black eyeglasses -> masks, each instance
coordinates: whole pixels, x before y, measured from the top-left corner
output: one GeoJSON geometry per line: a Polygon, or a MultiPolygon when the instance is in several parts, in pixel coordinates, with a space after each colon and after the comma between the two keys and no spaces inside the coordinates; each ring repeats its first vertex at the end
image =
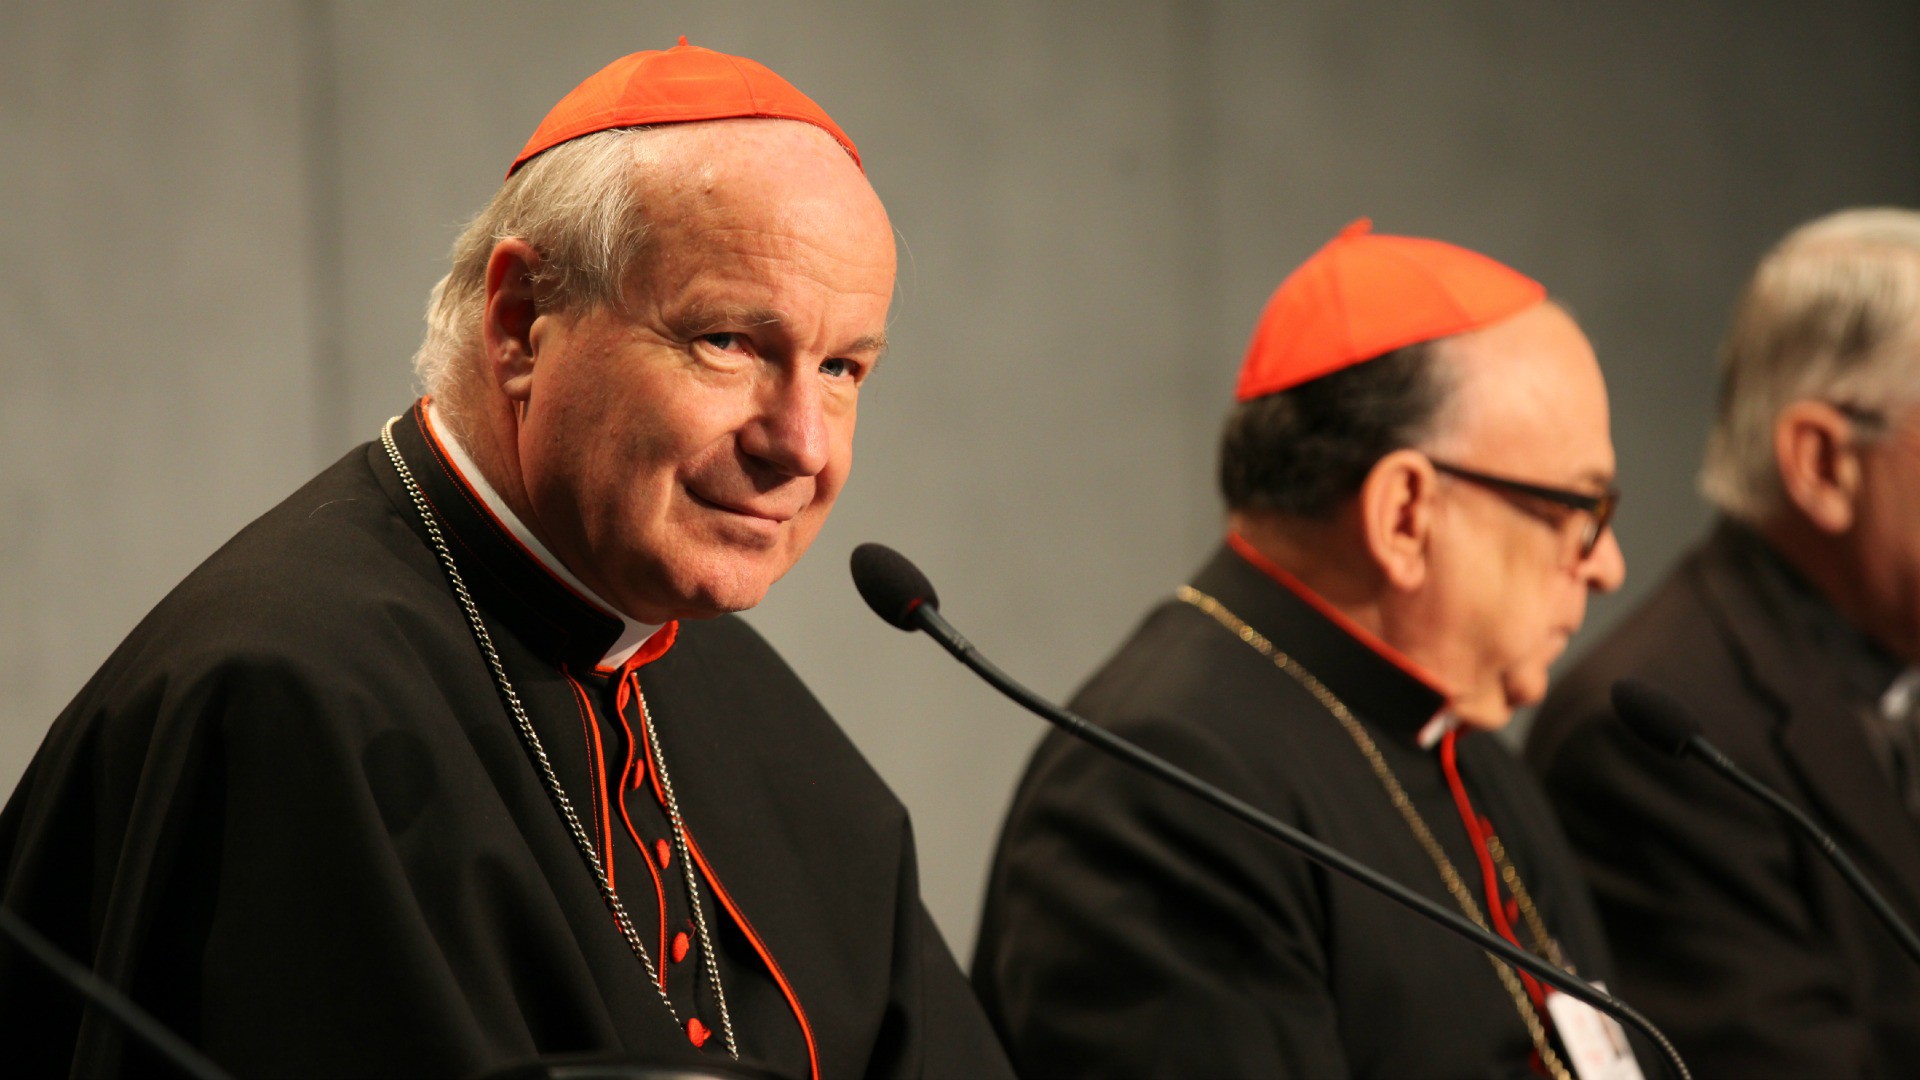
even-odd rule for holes
{"type": "Polygon", "coordinates": [[[1590,557],[1608,528],[1619,504],[1621,493],[1617,487],[1611,486],[1598,495],[1536,484],[1468,469],[1428,457],[1437,471],[1493,490],[1525,496],[1572,509],[1588,515],[1588,522],[1582,534],[1579,556],[1582,560],[1590,557]]]}

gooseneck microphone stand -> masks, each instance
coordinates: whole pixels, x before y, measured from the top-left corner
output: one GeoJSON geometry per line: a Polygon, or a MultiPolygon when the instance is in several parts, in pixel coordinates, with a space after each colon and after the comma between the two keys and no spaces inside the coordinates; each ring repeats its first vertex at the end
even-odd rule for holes
{"type": "Polygon", "coordinates": [[[1312,861],[1348,877],[1417,912],[1516,967],[1525,970],[1576,999],[1617,1018],[1642,1032],[1657,1046],[1678,1080],[1691,1080],[1691,1073],[1669,1039],[1646,1017],[1599,988],[1477,926],[1462,915],[1412,890],[1286,823],[1097,725],[1044,699],[1009,676],[980,653],[938,612],[938,599],[928,579],[902,555],[878,544],[866,543],[854,550],[851,564],[856,588],[879,617],[900,629],[925,631],[954,657],[1008,697],[1050,723],[1138,769],[1182,789],[1285,844],[1312,861]]]}

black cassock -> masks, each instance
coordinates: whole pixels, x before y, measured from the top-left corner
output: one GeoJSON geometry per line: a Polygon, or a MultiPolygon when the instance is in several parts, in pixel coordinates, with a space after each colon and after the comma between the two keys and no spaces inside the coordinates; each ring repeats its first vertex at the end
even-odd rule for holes
{"type": "MultiPolygon", "coordinates": [[[[1479,949],[1192,798],[1056,732],[1039,747],[1016,796],[992,872],[972,978],[1022,1075],[1094,1077],[1510,1077],[1531,1075],[1532,1042],[1515,1003],[1479,949]]],[[[1349,734],[1307,690],[1205,612],[1172,600],[1157,609],[1073,700],[1078,711],[1447,906],[1456,907],[1437,870],[1349,734]]],[[[1223,548],[1193,582],[1315,675],[1356,714],[1450,859],[1484,905],[1475,855],[1435,753],[1418,746],[1417,734],[1444,704],[1442,696],[1230,548],[1223,548]]],[[[1553,934],[1582,975],[1605,978],[1606,953],[1590,902],[1544,798],[1513,756],[1490,735],[1469,733],[1458,740],[1460,770],[1475,809],[1489,820],[1553,934]]]]}
{"type": "MultiPolygon", "coordinates": [[[[353,451],[229,542],[174,590],[128,637],[57,721],[0,818],[5,903],[240,1077],[461,1076],[536,1055],[618,1051],[655,1064],[726,1061],[721,1023],[683,870],[689,858],[742,1059],[793,1076],[1007,1076],[1004,1057],[919,899],[912,839],[905,810],[771,647],[733,617],[667,628],[621,670],[597,667],[622,626],[541,568],[462,482],[415,407],[392,426],[398,447],[431,504],[548,756],[674,1000],[676,1019],[620,931],[514,724],[397,474],[378,441],[353,451]],[[686,846],[675,846],[648,743],[644,701],[686,826],[686,846]]],[[[0,1050],[12,1075],[141,1076],[156,1071],[148,1054],[9,949],[0,950],[0,1050]]]]}
{"type": "Polygon", "coordinates": [[[1867,722],[1882,726],[1875,701],[1901,666],[1860,634],[1747,526],[1724,520],[1564,680],[1543,706],[1526,748],[1579,853],[1619,957],[1620,989],[1663,1028],[1701,1076],[1890,1078],[1920,1075],[1920,970],[1816,847],[1775,812],[1695,762],[1660,754],[1637,739],[1612,713],[1608,696],[1615,679],[1631,676],[1659,686],[1683,702],[1702,723],[1706,737],[1745,770],[1807,811],[1846,849],[1903,919],[1920,924],[1920,828],[1875,753],[1867,722]]]}

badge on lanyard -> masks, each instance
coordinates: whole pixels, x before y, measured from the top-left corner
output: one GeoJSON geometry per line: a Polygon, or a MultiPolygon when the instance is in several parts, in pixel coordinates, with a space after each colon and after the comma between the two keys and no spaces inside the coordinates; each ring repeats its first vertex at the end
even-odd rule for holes
{"type": "Polygon", "coordinates": [[[1557,990],[1548,989],[1545,1004],[1565,1049],[1569,1063],[1580,1080],[1645,1080],[1633,1055],[1624,1031],[1618,1022],[1587,1004],[1557,990]]]}

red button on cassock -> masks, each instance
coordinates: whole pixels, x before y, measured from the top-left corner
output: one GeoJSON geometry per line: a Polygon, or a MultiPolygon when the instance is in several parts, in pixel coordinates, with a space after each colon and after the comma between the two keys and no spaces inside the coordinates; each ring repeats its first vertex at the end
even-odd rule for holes
{"type": "Polygon", "coordinates": [[[677,963],[683,961],[690,949],[690,938],[684,931],[676,934],[672,940],[671,949],[672,960],[677,963]]]}
{"type": "Polygon", "coordinates": [[[701,1047],[710,1036],[710,1030],[695,1016],[687,1021],[687,1033],[690,1040],[696,1047],[701,1047]]]}
{"type": "Polygon", "coordinates": [[[656,841],[655,849],[658,865],[663,869],[667,868],[671,860],[672,848],[665,839],[656,841]]]}

